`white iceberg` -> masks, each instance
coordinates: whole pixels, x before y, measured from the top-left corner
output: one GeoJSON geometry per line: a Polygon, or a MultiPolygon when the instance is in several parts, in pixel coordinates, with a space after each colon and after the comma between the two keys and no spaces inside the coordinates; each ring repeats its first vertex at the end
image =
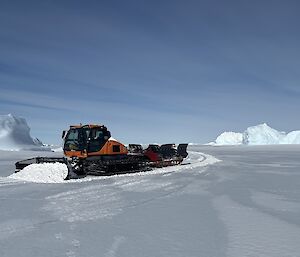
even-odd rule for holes
{"type": "Polygon", "coordinates": [[[210,145],[264,145],[287,144],[300,144],[300,131],[293,131],[289,133],[278,131],[272,128],[265,123],[256,126],[252,126],[246,129],[243,133],[229,132],[224,132],[216,138],[215,142],[210,143],[210,145]]]}
{"type": "Polygon", "coordinates": [[[243,135],[242,133],[230,132],[223,132],[222,134],[218,136],[215,143],[218,145],[233,145],[231,144],[238,145],[243,144],[243,135]]]}
{"type": "Polygon", "coordinates": [[[8,114],[9,115],[0,115],[0,150],[10,150],[14,151],[23,150],[50,150],[50,148],[44,147],[41,141],[37,139],[33,139],[30,135],[30,129],[25,119],[8,114]]]}

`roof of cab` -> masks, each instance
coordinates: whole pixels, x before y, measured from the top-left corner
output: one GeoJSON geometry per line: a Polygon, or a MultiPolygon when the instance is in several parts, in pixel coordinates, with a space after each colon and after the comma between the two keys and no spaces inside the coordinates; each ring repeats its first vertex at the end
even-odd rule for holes
{"type": "Polygon", "coordinates": [[[97,127],[101,128],[105,128],[105,127],[104,125],[94,124],[88,124],[84,125],[80,124],[78,125],[70,125],[70,128],[84,128],[82,127],[91,128],[97,128],[97,127]]]}

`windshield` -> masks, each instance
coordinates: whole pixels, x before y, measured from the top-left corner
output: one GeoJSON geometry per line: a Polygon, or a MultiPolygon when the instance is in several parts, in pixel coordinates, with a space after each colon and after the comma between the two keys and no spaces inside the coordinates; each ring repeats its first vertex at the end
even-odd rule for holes
{"type": "Polygon", "coordinates": [[[71,128],[68,132],[65,138],[64,149],[66,151],[82,151],[86,149],[89,152],[97,152],[101,150],[105,143],[109,138],[110,136],[110,132],[100,127],[92,128],[84,127],[82,128],[71,128]]]}
{"type": "Polygon", "coordinates": [[[81,129],[70,129],[67,134],[65,140],[64,149],[68,151],[78,151],[83,149],[83,134],[81,133],[81,129]]]}

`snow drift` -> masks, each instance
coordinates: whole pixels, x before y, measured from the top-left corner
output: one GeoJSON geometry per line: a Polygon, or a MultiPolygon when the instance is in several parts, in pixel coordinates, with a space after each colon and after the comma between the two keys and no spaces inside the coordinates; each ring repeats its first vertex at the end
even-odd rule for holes
{"type": "Polygon", "coordinates": [[[300,131],[293,131],[289,133],[277,131],[277,130],[272,128],[265,123],[247,128],[243,133],[229,132],[225,132],[218,136],[215,142],[209,143],[212,145],[264,145],[285,144],[300,144],[300,131]]]}
{"type": "Polygon", "coordinates": [[[30,135],[30,129],[25,119],[8,114],[9,115],[0,115],[0,150],[50,150],[49,148],[45,148],[40,140],[34,139],[30,135]]]}

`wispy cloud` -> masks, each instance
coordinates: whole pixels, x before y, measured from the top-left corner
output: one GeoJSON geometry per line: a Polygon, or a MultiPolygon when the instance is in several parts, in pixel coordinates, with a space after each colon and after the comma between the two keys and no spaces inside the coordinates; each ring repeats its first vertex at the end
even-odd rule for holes
{"type": "Polygon", "coordinates": [[[298,99],[300,79],[297,68],[300,64],[299,48],[300,40],[298,31],[299,17],[298,12],[300,4],[296,1],[287,3],[276,1],[271,6],[265,2],[211,1],[123,1],[92,1],[88,4],[81,1],[31,1],[4,2],[0,10],[0,113],[12,112],[24,116],[34,125],[38,133],[54,139],[58,132],[52,127],[55,122],[61,126],[76,122],[105,122],[128,139],[137,138],[142,141],[149,139],[179,137],[183,140],[208,142],[224,128],[241,130],[253,123],[266,121],[283,130],[293,130],[300,126],[299,120],[295,119],[295,110],[300,108],[298,99]]]}

